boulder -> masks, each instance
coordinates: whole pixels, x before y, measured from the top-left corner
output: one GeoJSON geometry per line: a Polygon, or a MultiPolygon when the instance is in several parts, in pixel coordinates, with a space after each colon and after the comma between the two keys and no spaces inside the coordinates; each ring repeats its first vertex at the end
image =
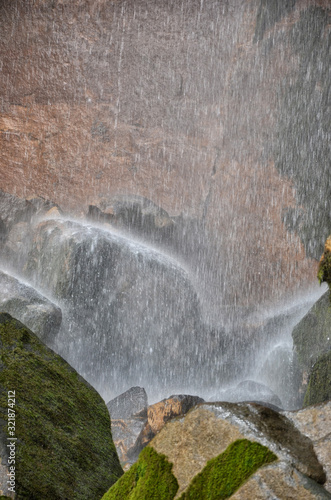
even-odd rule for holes
{"type": "Polygon", "coordinates": [[[283,461],[268,465],[258,470],[231,496],[231,500],[264,500],[277,499],[296,500],[300,499],[309,500],[327,500],[331,498],[329,493],[317,483],[298,471],[288,462],[283,461]]]}
{"type": "Polygon", "coordinates": [[[30,221],[32,217],[35,213],[36,209],[33,204],[29,201],[11,194],[5,192],[0,189],[0,206],[1,220],[8,232],[13,226],[19,222],[25,222],[30,221]]]}
{"type": "Polygon", "coordinates": [[[14,224],[8,232],[2,250],[2,254],[3,258],[7,265],[14,269],[18,271],[22,271],[22,264],[24,261],[26,251],[28,247],[28,241],[30,234],[30,224],[27,222],[19,222],[14,224]]]}
{"type": "Polygon", "coordinates": [[[244,380],[234,387],[221,391],[214,396],[213,400],[221,401],[236,402],[241,402],[245,401],[258,402],[262,404],[271,405],[278,408],[278,409],[282,407],[282,403],[278,396],[267,386],[258,382],[251,380],[244,380]]]}
{"type": "Polygon", "coordinates": [[[320,500],[330,498],[330,494],[322,485],[326,478],[321,464],[329,460],[326,446],[320,464],[315,454],[320,438],[328,439],[330,421],[328,417],[323,423],[326,408],[321,408],[303,418],[303,412],[291,412],[280,414],[268,408],[255,404],[212,403],[200,405],[192,409],[185,417],[169,421],[141,453],[138,460],[131,468],[104,496],[103,500],[135,498],[198,500],[205,498],[216,499],[234,498],[238,500],[269,500],[270,498],[320,500]],[[305,434],[304,424],[301,433],[297,427],[305,420],[310,422],[311,430],[305,434]],[[160,481],[156,474],[158,466],[160,481]]]}
{"type": "Polygon", "coordinates": [[[300,432],[310,438],[313,444],[314,450],[319,460],[323,465],[324,470],[326,474],[327,480],[324,486],[331,494],[331,442],[330,438],[331,420],[331,401],[329,401],[324,403],[312,406],[298,411],[285,413],[286,417],[293,422],[300,432]]]}
{"type": "Polygon", "coordinates": [[[81,374],[101,392],[106,399],[110,379],[114,382],[113,390],[119,393],[131,385],[142,385],[150,395],[182,386],[185,391],[191,390],[203,378],[195,366],[203,367],[208,354],[208,341],[197,351],[201,328],[199,300],[188,274],[175,260],[146,246],[112,232],[86,224],[56,219],[43,221],[34,228],[32,241],[25,267],[26,278],[57,300],[63,312],[63,324],[58,339],[57,349],[81,374]]]}
{"type": "Polygon", "coordinates": [[[147,412],[147,420],[133,447],[128,452],[128,456],[132,461],[136,460],[140,452],[164,426],[168,421],[176,417],[183,416],[193,407],[198,404],[205,403],[203,399],[197,396],[185,395],[174,395],[148,407],[147,412]]]}
{"type": "Polygon", "coordinates": [[[331,349],[329,352],[320,356],[314,365],[312,369],[310,374],[303,404],[304,407],[330,400],[331,398],[331,349]]]}
{"type": "MultiPolygon", "coordinates": [[[[88,500],[94,500],[101,497],[122,474],[121,468],[112,439],[109,414],[104,402],[97,392],[65,361],[42,343],[35,334],[21,323],[5,313],[0,313],[0,324],[1,361],[0,366],[0,418],[1,474],[8,472],[8,459],[15,455],[15,498],[32,498],[39,500],[62,498],[88,500]],[[14,431],[7,432],[9,409],[14,413],[16,424],[14,431]],[[7,442],[13,443],[12,450],[7,447],[7,442]]],[[[8,494],[5,483],[1,483],[3,496],[8,494]]]]}
{"type": "Polygon", "coordinates": [[[180,500],[198,500],[203,498],[224,499],[231,497],[234,492],[255,472],[262,467],[277,460],[277,456],[266,447],[258,443],[250,441],[246,439],[240,439],[230,444],[224,452],[209,461],[202,471],[194,477],[186,491],[180,496],[180,500]]]}
{"type": "MultiPolygon", "coordinates": [[[[299,401],[301,407],[307,388],[308,380],[312,369],[314,365],[321,356],[331,351],[331,310],[329,298],[330,291],[327,291],[313,306],[301,321],[297,324],[292,333],[296,363],[296,372],[294,375],[297,380],[297,391],[299,395],[299,401]]],[[[320,402],[316,400],[313,402],[317,403],[320,402]]]]}
{"type": "Polygon", "coordinates": [[[147,395],[145,389],[138,387],[134,387],[115,398],[108,403],[107,407],[110,413],[112,425],[112,434],[119,458],[124,469],[129,468],[132,462],[129,457],[130,453],[136,442],[147,421],[147,395]]]}
{"type": "Polygon", "coordinates": [[[147,411],[148,421],[152,431],[155,435],[164,427],[165,423],[175,417],[182,416],[186,414],[190,409],[198,404],[204,403],[203,399],[197,396],[185,395],[172,395],[172,396],[150,406],[149,406],[147,411]]]}
{"type": "Polygon", "coordinates": [[[32,287],[16,278],[0,270],[0,311],[8,313],[17,318],[29,328],[34,331],[37,336],[46,343],[52,344],[54,338],[58,332],[62,321],[62,313],[60,308],[32,287]]]}
{"type": "Polygon", "coordinates": [[[133,387],[121,394],[107,403],[107,407],[109,411],[112,418],[117,419],[117,418],[126,419],[131,418],[131,417],[144,412],[144,410],[146,414],[148,404],[147,395],[145,389],[140,387],[133,387]]]}
{"type": "Polygon", "coordinates": [[[174,228],[174,221],[165,210],[158,206],[150,200],[141,196],[133,195],[118,195],[110,197],[99,199],[97,203],[89,206],[87,217],[93,220],[111,223],[112,225],[132,234],[142,237],[146,237],[154,242],[169,238],[174,228]]]}
{"type": "Polygon", "coordinates": [[[309,438],[300,433],[288,418],[270,409],[256,404],[230,403],[207,403],[194,408],[183,418],[172,420],[156,435],[149,445],[159,453],[164,454],[173,465],[173,473],[179,484],[178,495],[186,490],[194,477],[203,470],[209,460],[216,457],[225,451],[230,444],[238,440],[245,439],[256,442],[268,447],[279,459],[279,464],[291,465],[300,473],[310,477],[314,484],[323,484],[326,479],[322,466],[319,462],[313,449],[313,445],[309,438]]]}

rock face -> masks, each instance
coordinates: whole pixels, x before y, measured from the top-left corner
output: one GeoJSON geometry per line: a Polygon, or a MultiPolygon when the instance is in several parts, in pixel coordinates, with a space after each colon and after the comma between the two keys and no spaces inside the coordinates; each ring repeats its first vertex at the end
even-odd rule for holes
{"type": "Polygon", "coordinates": [[[270,389],[266,386],[260,383],[250,380],[246,380],[241,382],[235,387],[225,390],[222,392],[218,393],[217,398],[213,398],[213,400],[221,401],[236,402],[247,401],[258,402],[273,405],[282,408],[282,403],[278,396],[270,389]]]}
{"type": "Polygon", "coordinates": [[[147,412],[147,420],[137,439],[133,448],[128,453],[129,458],[133,461],[137,459],[140,452],[164,426],[168,421],[176,417],[183,416],[193,407],[204,402],[202,398],[196,396],[186,395],[174,395],[148,407],[147,412]]]}
{"type": "Polygon", "coordinates": [[[148,405],[147,394],[144,388],[138,387],[133,387],[129,389],[129,390],[110,401],[110,402],[106,404],[112,418],[116,419],[118,418],[127,419],[135,415],[144,413],[147,414],[147,407],[148,405]]]}
{"type": "Polygon", "coordinates": [[[323,360],[326,360],[331,350],[331,309],[328,291],[318,300],[307,314],[294,329],[292,333],[295,354],[297,359],[297,374],[295,374],[298,380],[293,382],[298,384],[299,403],[303,403],[304,398],[307,388],[308,380],[316,363],[315,374],[312,383],[314,387],[315,396],[311,392],[307,400],[307,404],[322,402],[328,398],[329,390],[327,386],[320,393],[319,386],[319,378],[316,372],[320,369],[324,370],[324,375],[321,380],[321,384],[325,383],[322,379],[326,377],[329,385],[331,375],[330,368],[330,364],[326,362],[323,369],[323,360]],[[319,393],[324,396],[322,400],[313,399],[319,393]]]}
{"type": "MultiPolygon", "coordinates": [[[[63,359],[48,348],[28,328],[4,312],[0,316],[0,331],[1,353],[0,378],[1,394],[0,399],[1,425],[0,429],[1,443],[1,472],[4,473],[8,467],[7,428],[9,403],[8,390],[15,392],[13,406],[9,409],[15,409],[15,477],[15,498],[33,498],[43,500],[50,498],[97,499],[121,476],[122,472],[111,436],[110,419],[106,406],[98,393],[77,374],[63,359]]],[[[2,493],[7,494],[5,483],[1,482],[2,493]]]]}
{"type": "MultiPolygon", "coordinates": [[[[58,0],[23,1],[14,0],[1,5],[1,52],[4,56],[0,82],[3,90],[1,126],[1,189],[22,197],[38,195],[53,199],[67,210],[86,213],[89,205],[98,206],[106,196],[131,195],[147,198],[171,216],[186,215],[202,231],[196,233],[194,250],[189,261],[201,279],[207,273],[204,287],[209,301],[218,307],[234,303],[247,306],[273,299],[314,279],[315,265],[306,255],[318,258],[331,224],[324,203],[330,197],[328,124],[329,89],[329,4],[328,0],[283,2],[275,8],[273,2],[232,0],[219,4],[215,2],[185,1],[185,5],[165,2],[88,0],[83,3],[58,0]]],[[[182,248],[189,239],[190,225],[186,224],[182,248]]]]}
{"type": "Polygon", "coordinates": [[[314,365],[309,376],[309,378],[306,392],[303,405],[304,407],[330,400],[331,398],[331,349],[329,352],[320,356],[314,365]]]}
{"type": "Polygon", "coordinates": [[[0,270],[0,310],[9,314],[18,319],[34,332],[42,341],[52,343],[56,334],[58,333],[62,320],[62,313],[60,308],[39,293],[33,288],[4,272],[0,270]]]}
{"type": "Polygon", "coordinates": [[[323,465],[324,470],[326,474],[327,480],[324,487],[331,493],[331,443],[330,439],[331,417],[331,401],[306,408],[296,412],[286,412],[285,415],[291,420],[301,433],[305,435],[311,439],[316,454],[319,460],[323,465]]]}
{"type": "MultiPolygon", "coordinates": [[[[321,463],[329,472],[328,444],[329,424],[328,420],[330,411],[327,406],[284,414],[279,414],[268,408],[255,404],[209,403],[198,406],[190,410],[186,416],[169,421],[142,452],[137,462],[109,491],[104,497],[105,500],[139,497],[139,493],[144,497],[143,480],[145,473],[150,480],[155,468],[155,460],[162,460],[167,466],[169,484],[173,485],[174,490],[164,490],[164,497],[158,492],[160,498],[171,499],[175,498],[197,500],[204,498],[218,499],[235,498],[239,500],[281,498],[329,499],[330,495],[326,489],[321,486],[327,479],[321,463]]],[[[151,491],[155,492],[159,485],[159,479],[155,478],[150,483],[151,491]]]]}
{"type": "Polygon", "coordinates": [[[112,432],[115,445],[124,470],[128,469],[132,463],[136,462],[139,454],[153,438],[164,426],[166,422],[176,417],[185,415],[191,408],[197,404],[204,403],[203,399],[196,396],[184,395],[175,395],[147,407],[147,396],[144,389],[137,387],[133,387],[107,404],[111,416],[112,426],[112,432]]]}
{"type": "Polygon", "coordinates": [[[322,466],[318,463],[311,441],[299,433],[288,419],[270,409],[253,404],[215,403],[208,403],[191,410],[183,419],[178,419],[171,422],[156,436],[150,444],[158,453],[165,454],[170,462],[173,463],[173,472],[179,482],[179,493],[185,490],[195,475],[200,472],[209,460],[219,455],[233,442],[239,439],[247,439],[259,442],[275,452],[279,459],[288,463],[289,459],[300,472],[323,484],[326,481],[322,466]]]}
{"type": "Polygon", "coordinates": [[[170,217],[168,213],[149,200],[140,196],[118,195],[100,200],[96,206],[92,205],[89,206],[88,217],[94,220],[107,222],[122,229],[130,234],[137,235],[143,238],[146,238],[153,242],[161,242],[171,238],[174,226],[174,220],[170,217]]]}
{"type": "Polygon", "coordinates": [[[203,363],[211,346],[206,344],[200,351],[196,348],[201,330],[199,301],[188,275],[174,260],[154,250],[111,232],[74,222],[59,220],[42,221],[35,229],[25,267],[25,273],[29,280],[56,298],[63,312],[63,325],[57,340],[57,350],[62,355],[108,399],[107,388],[111,385],[118,394],[129,385],[143,385],[149,393],[174,389],[196,384],[203,376],[203,363]]]}
{"type": "Polygon", "coordinates": [[[146,391],[142,388],[138,387],[132,387],[127,391],[110,401],[107,405],[111,417],[112,427],[112,436],[122,465],[125,470],[130,467],[132,460],[130,460],[130,452],[135,446],[137,439],[144,427],[147,421],[147,408],[148,404],[146,391]]]}

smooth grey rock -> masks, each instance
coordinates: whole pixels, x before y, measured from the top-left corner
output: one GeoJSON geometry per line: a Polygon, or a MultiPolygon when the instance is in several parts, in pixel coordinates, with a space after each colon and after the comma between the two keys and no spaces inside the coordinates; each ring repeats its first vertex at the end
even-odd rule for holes
{"type": "Polygon", "coordinates": [[[145,410],[147,417],[147,409],[148,403],[147,394],[144,388],[138,387],[132,387],[127,391],[118,396],[107,403],[107,407],[110,413],[112,419],[127,419],[145,410]]]}
{"type": "Polygon", "coordinates": [[[0,270],[0,310],[10,314],[25,324],[42,340],[47,343],[52,343],[54,336],[58,333],[62,319],[62,313],[60,308],[38,292],[32,287],[20,281],[16,278],[0,270]]]}
{"type": "Polygon", "coordinates": [[[199,300],[188,274],[175,260],[146,246],[112,232],[86,224],[58,219],[43,221],[34,228],[32,242],[25,267],[28,279],[56,298],[62,309],[64,320],[58,340],[57,349],[79,372],[107,398],[110,381],[114,391],[119,393],[129,386],[139,385],[157,392],[168,390],[174,392],[178,386],[191,392],[201,378],[196,366],[203,366],[208,354],[208,342],[197,352],[201,329],[199,300]]]}
{"type": "Polygon", "coordinates": [[[216,401],[241,402],[248,401],[270,404],[281,409],[282,403],[280,399],[270,388],[263,384],[250,380],[246,380],[241,382],[236,386],[219,392],[215,394],[211,400],[216,401]]]}

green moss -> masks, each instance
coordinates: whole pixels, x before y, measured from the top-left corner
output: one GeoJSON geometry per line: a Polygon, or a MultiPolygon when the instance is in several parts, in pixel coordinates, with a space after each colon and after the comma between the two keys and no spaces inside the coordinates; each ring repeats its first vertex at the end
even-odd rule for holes
{"type": "Polygon", "coordinates": [[[111,436],[109,415],[105,404],[99,394],[60,357],[42,343],[30,330],[7,314],[0,314],[0,435],[5,435],[7,427],[8,410],[7,391],[15,391],[15,409],[16,425],[15,434],[17,438],[16,455],[16,478],[17,500],[27,498],[37,500],[69,499],[96,500],[123,474],[111,436]]]}
{"type": "Polygon", "coordinates": [[[327,353],[322,355],[317,361],[314,366],[310,375],[307,389],[304,400],[303,406],[305,407],[313,404],[317,404],[331,399],[331,350],[327,353]]]}
{"type": "Polygon", "coordinates": [[[102,498],[102,500],[172,500],[178,489],[178,481],[172,473],[172,464],[168,462],[165,456],[157,453],[152,447],[146,447],[140,454],[138,460],[124,475],[102,498]]]}
{"type": "Polygon", "coordinates": [[[271,463],[277,459],[276,455],[267,448],[258,443],[243,439],[234,442],[221,454],[208,462],[204,469],[198,475],[194,477],[186,492],[181,495],[180,500],[199,500],[203,499],[214,500],[220,500],[228,498],[246,481],[246,479],[262,466],[271,463]]]}

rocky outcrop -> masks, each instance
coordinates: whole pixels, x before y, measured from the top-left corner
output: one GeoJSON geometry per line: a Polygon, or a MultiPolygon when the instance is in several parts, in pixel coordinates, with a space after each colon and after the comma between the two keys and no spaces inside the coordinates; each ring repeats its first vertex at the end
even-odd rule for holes
{"type": "Polygon", "coordinates": [[[147,420],[136,441],[134,446],[129,450],[128,455],[131,461],[137,460],[139,454],[142,450],[164,426],[167,422],[176,417],[183,416],[193,407],[204,402],[204,400],[198,396],[184,395],[172,395],[172,396],[152,405],[147,408],[147,420]]]}
{"type": "MultiPolygon", "coordinates": [[[[329,86],[329,4],[326,0],[276,3],[263,0],[251,2],[233,0],[222,3],[191,1],[183,11],[180,3],[131,1],[125,3],[88,0],[83,3],[43,0],[39,2],[14,0],[1,6],[0,22],[3,68],[0,76],[3,99],[1,123],[1,189],[23,197],[38,195],[53,199],[67,210],[86,213],[89,205],[97,206],[106,196],[131,195],[148,199],[172,217],[182,215],[204,230],[195,235],[196,244],[187,261],[200,279],[208,275],[204,285],[208,301],[218,308],[233,303],[248,306],[277,299],[286,292],[313,282],[315,270],[307,255],[318,257],[330,226],[330,218],[323,205],[331,192],[328,180],[329,157],[328,126],[329,86]]],[[[190,238],[190,225],[188,221],[182,248],[190,238]]]]}
{"type": "Polygon", "coordinates": [[[196,348],[201,330],[199,301],[188,274],[176,261],[150,248],[112,232],[81,223],[55,219],[40,222],[32,231],[32,241],[25,266],[25,274],[30,282],[56,298],[63,312],[63,324],[57,340],[57,349],[82,375],[107,397],[109,381],[112,381],[112,393],[119,393],[130,385],[143,385],[149,394],[179,386],[189,390],[201,376],[196,372],[196,365],[202,365],[211,346],[206,343],[198,352],[196,348]]]}
{"type": "Polygon", "coordinates": [[[319,460],[323,465],[324,470],[326,474],[327,480],[324,487],[331,493],[331,442],[330,437],[331,421],[331,401],[313,406],[294,412],[286,412],[285,415],[291,420],[301,433],[305,435],[311,439],[316,454],[319,460]]]}
{"type": "Polygon", "coordinates": [[[252,380],[244,380],[234,387],[221,391],[217,392],[217,397],[210,398],[211,401],[215,401],[240,402],[246,401],[255,402],[267,405],[269,404],[282,409],[282,403],[278,396],[269,388],[263,384],[257,382],[252,380]]]}
{"type": "Polygon", "coordinates": [[[112,426],[112,432],[115,445],[124,470],[127,470],[133,463],[137,461],[139,453],[142,451],[159,431],[163,428],[167,421],[179,416],[184,416],[191,408],[197,404],[204,403],[203,399],[196,396],[182,395],[175,395],[147,407],[147,396],[144,389],[137,387],[133,387],[107,404],[111,416],[112,426]]]}
{"type": "Polygon", "coordinates": [[[203,498],[235,498],[239,500],[281,498],[329,499],[331,494],[322,486],[327,478],[322,465],[326,464],[328,470],[328,418],[330,413],[326,407],[308,412],[304,418],[300,411],[280,414],[271,409],[255,404],[210,403],[197,406],[189,411],[186,416],[169,421],[142,452],[138,460],[124,476],[109,490],[104,499],[123,499],[139,493],[144,496],[147,478],[152,492],[150,498],[181,499],[199,500],[203,498]],[[155,461],[165,463],[164,468],[167,472],[171,489],[164,489],[162,472],[160,476],[161,485],[155,475],[155,461]],[[313,421],[317,423],[315,428],[313,421]]]}
{"type": "Polygon", "coordinates": [[[22,269],[22,262],[25,256],[25,252],[28,247],[31,231],[31,223],[41,217],[53,209],[60,210],[58,206],[54,203],[41,197],[26,199],[15,196],[0,190],[0,257],[11,267],[17,271],[22,269]]]}
{"type": "MultiPolygon", "coordinates": [[[[1,469],[2,475],[10,465],[15,485],[15,498],[32,498],[43,500],[47,498],[65,498],[86,500],[100,498],[104,493],[121,475],[122,471],[111,436],[110,419],[106,406],[99,394],[60,357],[42,343],[35,334],[8,314],[2,313],[0,319],[1,364],[0,369],[0,403],[1,469]],[[14,416],[16,426],[8,425],[9,434],[7,434],[7,425],[9,414],[14,416]],[[13,449],[7,447],[7,437],[16,439],[9,439],[13,449]],[[9,465],[8,458],[16,460],[9,465]]],[[[1,482],[2,493],[7,494],[6,483],[1,482]]]]}
{"type": "MultiPolygon", "coordinates": [[[[298,324],[294,329],[292,334],[297,365],[296,366],[296,371],[293,375],[293,383],[297,385],[297,389],[299,396],[299,403],[303,403],[304,398],[307,388],[308,381],[313,367],[320,357],[328,354],[331,350],[331,310],[329,296],[329,290],[318,300],[304,318],[298,324]]],[[[318,384],[318,378],[314,377],[314,390],[317,397],[319,391],[318,384]]],[[[312,403],[317,403],[323,401],[313,400],[313,394],[311,393],[308,400],[312,403]]],[[[330,372],[325,364],[325,373],[330,380],[330,372]]]]}
{"type": "Polygon", "coordinates": [[[309,376],[307,387],[303,404],[304,407],[330,400],[331,398],[331,349],[329,352],[320,356],[317,360],[313,367],[309,376]]]}
{"type": "Polygon", "coordinates": [[[0,270],[0,310],[9,314],[16,318],[23,323],[35,333],[44,342],[52,344],[59,330],[62,320],[62,314],[61,309],[45,297],[40,294],[33,288],[14,277],[0,270]]]}
{"type": "Polygon", "coordinates": [[[119,458],[124,469],[128,469],[132,463],[132,459],[130,453],[136,443],[137,439],[144,427],[147,421],[147,408],[148,404],[146,391],[142,388],[138,387],[132,387],[127,391],[110,401],[107,405],[111,418],[112,426],[112,434],[119,458]]]}
{"type": "Polygon", "coordinates": [[[162,242],[171,239],[174,228],[174,221],[167,212],[148,199],[140,196],[126,195],[118,195],[99,200],[96,205],[90,205],[87,216],[90,219],[110,223],[115,227],[119,228],[130,234],[145,238],[153,242],[162,242]]]}
{"type": "Polygon", "coordinates": [[[147,409],[148,403],[147,394],[144,388],[138,387],[133,387],[128,390],[122,394],[121,394],[107,403],[107,407],[113,419],[121,418],[126,419],[130,418],[136,415],[147,415],[147,409]]]}
{"type": "Polygon", "coordinates": [[[325,476],[322,465],[320,465],[313,450],[313,446],[309,439],[301,434],[286,417],[270,409],[254,404],[214,403],[200,405],[189,412],[186,417],[169,422],[155,437],[150,444],[159,453],[164,454],[173,465],[173,472],[179,483],[179,494],[186,489],[195,475],[202,471],[208,461],[224,452],[231,443],[239,439],[246,439],[258,442],[266,446],[277,455],[280,461],[292,463],[298,471],[310,477],[321,484],[325,483],[325,476]]]}

